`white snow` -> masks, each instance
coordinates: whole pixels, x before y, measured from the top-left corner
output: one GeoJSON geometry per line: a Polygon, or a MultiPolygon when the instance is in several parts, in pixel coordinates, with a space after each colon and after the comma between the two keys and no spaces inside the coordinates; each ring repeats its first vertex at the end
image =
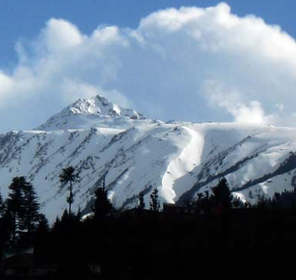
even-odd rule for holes
{"type": "Polygon", "coordinates": [[[179,128],[177,127],[174,129],[179,129],[180,133],[176,135],[176,141],[180,147],[180,154],[173,158],[168,165],[167,169],[165,173],[162,178],[162,187],[160,190],[160,194],[164,197],[166,201],[170,203],[174,203],[176,197],[176,193],[179,195],[183,193],[186,188],[194,184],[194,177],[190,176],[190,172],[197,166],[200,164],[204,143],[204,139],[202,135],[193,129],[188,127],[183,126],[179,128]],[[185,134],[187,136],[182,139],[181,134],[185,134]]]}
{"type": "Polygon", "coordinates": [[[228,123],[213,123],[197,124],[186,122],[175,122],[167,123],[145,119],[141,114],[129,109],[123,109],[100,96],[87,100],[82,98],[51,118],[37,129],[29,131],[11,132],[0,136],[0,189],[5,198],[8,193],[8,186],[14,176],[26,176],[33,184],[39,197],[43,211],[51,222],[67,207],[68,186],[62,186],[58,179],[62,168],[72,165],[79,171],[81,180],[74,184],[74,198],[73,209],[77,211],[79,207],[83,210],[94,197],[94,191],[98,186],[98,179],[106,173],[106,184],[112,201],[116,207],[134,207],[137,203],[137,197],[141,191],[146,190],[145,201],[147,208],[149,204],[150,194],[153,188],[158,188],[161,202],[176,203],[185,192],[192,190],[193,197],[197,193],[209,190],[216,184],[221,176],[226,176],[230,186],[241,199],[254,202],[258,196],[263,194],[271,196],[276,192],[293,189],[296,182],[295,169],[275,175],[271,175],[296,151],[296,128],[279,128],[262,125],[247,125],[228,123]],[[269,174],[269,178],[239,191],[235,189],[269,174]]]}

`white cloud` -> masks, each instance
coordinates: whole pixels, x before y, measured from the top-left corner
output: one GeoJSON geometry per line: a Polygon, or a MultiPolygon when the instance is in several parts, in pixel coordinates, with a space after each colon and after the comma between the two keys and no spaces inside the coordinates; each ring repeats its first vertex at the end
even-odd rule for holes
{"type": "Polygon", "coordinates": [[[77,27],[70,23],[64,20],[60,19],[55,19],[53,18],[47,22],[45,29],[42,31],[40,41],[47,47],[50,52],[57,52],[66,51],[79,45],[83,42],[83,37],[77,27]]]}
{"type": "Polygon", "coordinates": [[[3,73],[1,71],[0,74],[0,104],[4,104],[3,99],[5,99],[5,97],[7,97],[9,92],[13,86],[13,82],[11,78],[3,73]]]}
{"type": "MultiPolygon", "coordinates": [[[[276,117],[272,115],[267,116],[261,106],[260,102],[254,100],[250,100],[247,105],[243,102],[241,97],[242,95],[239,91],[234,88],[227,88],[227,86],[223,84],[216,83],[215,81],[204,81],[204,90],[209,100],[211,105],[214,107],[218,106],[219,107],[226,110],[230,115],[232,115],[235,122],[246,123],[255,123],[259,124],[268,123],[272,123],[276,117]]],[[[278,110],[282,110],[281,106],[277,106],[278,110]]]]}
{"type": "Polygon", "coordinates": [[[51,115],[80,97],[88,97],[98,92],[124,106],[131,106],[153,118],[170,119],[182,119],[196,121],[212,121],[265,122],[277,125],[296,125],[296,96],[293,92],[296,88],[296,41],[279,27],[266,24],[261,18],[253,16],[239,17],[231,13],[230,7],[225,2],[214,7],[169,9],[156,12],[142,19],[137,29],[121,29],[115,26],[100,26],[90,34],[82,34],[78,27],[62,19],[50,19],[34,41],[20,41],[16,47],[19,57],[19,64],[9,73],[0,70],[0,117],[8,121],[1,125],[0,130],[28,128],[38,125],[51,115]]]}
{"type": "Polygon", "coordinates": [[[269,119],[265,117],[263,109],[261,108],[261,104],[257,101],[251,101],[248,107],[246,104],[239,104],[238,107],[234,107],[231,112],[234,116],[235,121],[237,122],[241,122],[246,123],[244,122],[253,123],[266,123],[269,119]]]}

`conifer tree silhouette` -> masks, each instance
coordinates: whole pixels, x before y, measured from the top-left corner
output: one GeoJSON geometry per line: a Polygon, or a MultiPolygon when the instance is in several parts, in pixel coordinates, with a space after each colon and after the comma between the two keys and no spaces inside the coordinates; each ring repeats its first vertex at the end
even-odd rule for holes
{"type": "Polygon", "coordinates": [[[143,210],[145,207],[144,197],[144,193],[142,192],[140,192],[139,197],[139,203],[137,208],[143,210]]]}
{"type": "Polygon", "coordinates": [[[112,213],[113,208],[112,204],[108,198],[108,192],[105,185],[105,178],[106,174],[105,174],[102,179],[100,183],[100,187],[95,191],[95,196],[96,196],[94,205],[93,205],[92,209],[94,213],[95,219],[99,219],[104,218],[111,215],[112,213]]]}
{"type": "Polygon", "coordinates": [[[158,197],[158,191],[156,187],[152,192],[150,196],[150,210],[151,210],[155,212],[159,212],[160,206],[159,200],[158,197]]]}

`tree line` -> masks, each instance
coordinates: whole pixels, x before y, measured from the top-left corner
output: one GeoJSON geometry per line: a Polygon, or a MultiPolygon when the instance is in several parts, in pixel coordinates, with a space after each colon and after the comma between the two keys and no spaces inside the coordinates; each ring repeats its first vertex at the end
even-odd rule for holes
{"type": "Polygon", "coordinates": [[[54,264],[57,268],[54,275],[47,279],[210,279],[238,279],[238,275],[243,279],[253,279],[251,269],[242,273],[239,269],[243,263],[254,268],[261,264],[256,278],[285,279],[289,270],[290,258],[284,257],[296,249],[296,191],[280,193],[272,198],[259,197],[258,202],[252,205],[232,196],[227,180],[223,177],[210,192],[198,193],[195,199],[184,204],[181,208],[187,210],[180,215],[168,215],[161,210],[157,188],[153,189],[150,195],[149,205],[145,206],[144,193],[139,193],[137,207],[128,211],[120,211],[114,207],[109,199],[104,176],[94,194],[95,198],[92,208],[92,214],[82,219],[80,210],[73,212],[72,205],[74,201],[73,186],[79,180],[79,175],[72,166],[62,169],[59,177],[61,183],[69,186],[69,192],[67,199],[68,206],[50,227],[45,216],[41,214],[37,196],[32,184],[27,181],[25,177],[14,177],[9,187],[9,193],[6,201],[0,196],[0,248],[34,246],[36,259],[45,259],[47,264],[54,264]],[[97,264],[100,268],[100,275],[94,274],[90,268],[90,264],[97,264]],[[272,271],[264,270],[265,265],[272,266],[272,271]],[[276,256],[282,256],[279,261],[276,256]]]}
{"type": "MultiPolygon", "coordinates": [[[[2,245],[5,243],[14,246],[24,237],[29,243],[32,233],[38,231],[45,231],[49,230],[49,224],[44,214],[40,213],[40,207],[36,193],[32,184],[26,180],[25,176],[14,177],[9,187],[9,193],[6,200],[3,200],[0,192],[0,230],[2,245]]],[[[289,192],[285,190],[282,194],[276,192],[272,198],[267,198],[264,196],[259,196],[257,202],[252,205],[250,203],[241,201],[239,198],[232,195],[226,179],[222,178],[216,186],[212,188],[212,192],[198,193],[195,199],[185,202],[183,207],[189,209],[194,209],[195,213],[204,214],[208,214],[212,213],[219,214],[229,211],[231,209],[252,209],[296,208],[296,191],[294,190],[289,192]]],[[[72,210],[72,205],[74,201],[73,184],[80,180],[79,175],[73,166],[70,166],[61,170],[59,177],[61,184],[69,184],[69,194],[66,199],[68,207],[61,216],[61,218],[57,217],[55,224],[59,224],[67,218],[72,217],[81,218],[80,210],[74,214],[72,210]]],[[[105,175],[101,180],[100,185],[95,192],[95,198],[92,210],[95,219],[99,219],[113,215],[117,212],[108,198],[108,193],[105,183],[105,175]]],[[[157,188],[154,188],[150,195],[149,209],[153,212],[159,212],[161,208],[157,188]]],[[[138,204],[135,209],[142,210],[147,208],[144,201],[144,193],[140,192],[138,196],[138,204]]]]}

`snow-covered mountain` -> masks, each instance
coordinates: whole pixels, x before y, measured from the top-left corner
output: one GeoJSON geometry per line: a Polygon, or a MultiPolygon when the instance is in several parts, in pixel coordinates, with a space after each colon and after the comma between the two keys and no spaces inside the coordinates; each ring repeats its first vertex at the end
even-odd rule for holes
{"type": "Polygon", "coordinates": [[[163,202],[178,203],[194,198],[197,192],[203,192],[212,188],[222,176],[226,177],[234,194],[253,203],[258,196],[264,194],[270,196],[285,189],[290,190],[296,186],[296,128],[279,128],[263,125],[246,125],[230,123],[209,123],[201,124],[185,122],[166,123],[150,120],[133,110],[121,108],[100,96],[89,99],[81,99],[54,116],[34,130],[28,131],[13,131],[0,136],[0,186],[2,195],[7,196],[9,184],[14,176],[26,176],[33,184],[39,197],[43,211],[51,221],[67,207],[66,199],[69,189],[58,181],[62,168],[72,165],[80,172],[80,181],[74,184],[74,198],[73,209],[88,209],[92,202],[95,190],[98,186],[100,179],[106,174],[106,184],[114,206],[129,208],[137,204],[138,194],[144,190],[146,203],[148,207],[150,194],[153,188],[158,188],[160,197],[163,202]]]}
{"type": "Polygon", "coordinates": [[[48,119],[45,123],[36,128],[36,130],[44,130],[46,131],[70,129],[87,128],[100,126],[101,127],[115,127],[124,128],[132,126],[139,120],[144,120],[145,118],[143,115],[131,109],[122,108],[99,95],[89,99],[80,99],[57,114],[48,119]]]}

